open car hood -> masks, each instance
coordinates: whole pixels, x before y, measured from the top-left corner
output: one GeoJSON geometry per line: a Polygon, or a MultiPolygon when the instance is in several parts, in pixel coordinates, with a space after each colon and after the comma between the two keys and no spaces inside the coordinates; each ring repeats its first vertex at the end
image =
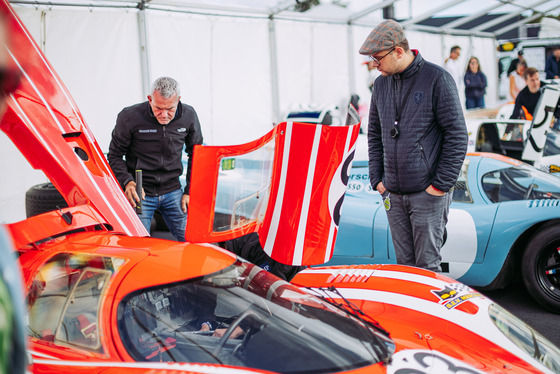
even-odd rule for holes
{"type": "Polygon", "coordinates": [[[303,123],[282,122],[260,139],[243,145],[225,147],[197,146],[194,152],[190,191],[191,197],[186,232],[186,240],[196,242],[216,242],[226,240],[252,232],[258,232],[261,244],[267,254],[278,262],[294,265],[313,265],[325,263],[330,260],[337,233],[341,207],[346,189],[359,130],[359,116],[350,105],[346,126],[331,126],[303,123]]]}
{"type": "MultiPolygon", "coordinates": [[[[7,48],[10,59],[9,64],[20,72],[21,82],[18,90],[8,97],[8,109],[0,123],[0,129],[5,132],[28,161],[33,168],[42,170],[64,197],[73,213],[68,215],[69,219],[83,207],[87,215],[92,209],[99,214],[92,216],[94,221],[112,226],[113,230],[131,235],[146,236],[147,232],[126,199],[92,133],[86,125],[81,114],[67,89],[6,0],[0,0],[0,6],[6,10],[11,45],[0,47],[7,48]]],[[[61,226],[68,226],[61,213],[57,221],[61,226]]]]}

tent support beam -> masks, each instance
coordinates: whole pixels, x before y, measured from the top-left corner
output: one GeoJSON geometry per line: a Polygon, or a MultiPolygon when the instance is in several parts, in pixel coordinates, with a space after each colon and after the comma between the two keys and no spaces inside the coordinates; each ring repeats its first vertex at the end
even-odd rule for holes
{"type": "Polygon", "coordinates": [[[394,4],[397,0],[386,0],[382,2],[382,3],[374,5],[363,10],[352,15],[348,18],[348,24],[352,24],[353,23],[357,20],[364,17],[377,10],[394,4]]]}
{"type": "Polygon", "coordinates": [[[452,0],[442,4],[438,7],[418,16],[414,18],[401,22],[402,27],[404,28],[409,25],[418,23],[431,17],[435,14],[436,14],[446,9],[465,1],[466,0],[452,0]]]}
{"type": "Polygon", "coordinates": [[[496,38],[500,35],[505,33],[510,30],[532,21],[536,19],[545,15],[547,14],[545,13],[551,12],[558,8],[560,8],[560,5],[556,5],[552,7],[552,8],[545,12],[535,12],[531,17],[523,19],[519,21],[504,27],[493,32],[495,34],[496,38]]]}
{"type": "Polygon", "coordinates": [[[501,7],[512,2],[514,0],[506,0],[501,3],[485,8],[469,16],[459,18],[440,27],[445,28],[453,29],[464,24],[490,13],[493,10],[501,7]]]}
{"type": "Polygon", "coordinates": [[[151,94],[149,91],[151,82],[148,49],[146,15],[145,13],[144,0],[142,0],[141,4],[139,4],[138,21],[138,32],[140,52],[140,62],[142,87],[144,95],[151,94]]]}
{"type": "Polygon", "coordinates": [[[269,40],[271,72],[272,105],[273,117],[275,123],[279,123],[280,119],[279,98],[279,87],[277,55],[276,28],[274,17],[271,15],[269,18],[269,40]]]}
{"type": "Polygon", "coordinates": [[[510,19],[518,16],[527,10],[536,8],[538,6],[549,1],[550,0],[541,0],[537,2],[527,6],[516,12],[506,14],[500,17],[494,19],[490,21],[479,25],[471,29],[473,31],[481,31],[486,30],[510,19]]]}
{"type": "Polygon", "coordinates": [[[356,93],[356,87],[355,83],[356,79],[355,66],[355,61],[356,53],[354,50],[354,45],[353,28],[351,24],[348,24],[347,33],[348,54],[349,72],[349,89],[351,95],[356,93]]]}

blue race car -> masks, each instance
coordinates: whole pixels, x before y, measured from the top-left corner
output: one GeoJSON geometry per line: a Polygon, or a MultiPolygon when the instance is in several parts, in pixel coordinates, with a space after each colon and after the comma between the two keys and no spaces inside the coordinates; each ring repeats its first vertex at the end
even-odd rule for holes
{"type": "MultiPolygon", "coordinates": [[[[446,240],[441,252],[443,273],[469,285],[489,290],[502,288],[520,276],[531,294],[542,305],[553,312],[560,313],[560,185],[558,178],[519,161],[492,153],[468,153],[454,190],[448,223],[446,227],[446,240]]],[[[333,258],[327,265],[344,264],[397,263],[387,219],[379,193],[371,188],[369,181],[367,161],[355,161],[351,173],[341,215],[339,230],[333,258]]]]}

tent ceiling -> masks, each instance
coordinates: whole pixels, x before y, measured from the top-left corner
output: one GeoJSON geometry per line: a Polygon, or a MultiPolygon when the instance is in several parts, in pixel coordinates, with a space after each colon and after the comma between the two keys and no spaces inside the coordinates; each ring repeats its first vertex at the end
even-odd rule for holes
{"type": "Polygon", "coordinates": [[[66,5],[94,7],[98,6],[109,7],[123,7],[168,10],[183,12],[233,16],[274,18],[373,26],[386,17],[386,7],[392,7],[392,17],[404,23],[406,28],[438,33],[465,35],[471,34],[499,38],[505,32],[543,16],[558,16],[560,12],[560,2],[556,0],[446,0],[442,1],[424,0],[247,0],[136,0],[132,1],[114,0],[91,0],[87,1],[71,0],[42,1],[37,0],[14,0],[10,2],[21,4],[56,6],[66,5]],[[310,3],[309,11],[299,12],[295,9],[298,2],[303,4],[310,3]],[[435,19],[446,20],[435,25],[428,20],[435,19]]]}

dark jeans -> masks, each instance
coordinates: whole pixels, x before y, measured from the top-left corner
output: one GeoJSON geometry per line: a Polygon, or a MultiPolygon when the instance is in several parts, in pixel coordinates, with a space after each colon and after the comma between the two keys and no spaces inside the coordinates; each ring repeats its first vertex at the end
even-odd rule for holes
{"type": "Polygon", "coordinates": [[[485,107],[484,96],[480,97],[466,97],[466,109],[480,108],[484,108],[485,107]]]}
{"type": "Polygon", "coordinates": [[[142,203],[142,213],[138,216],[149,233],[154,212],[157,208],[161,212],[162,216],[172,235],[179,241],[185,241],[185,228],[187,215],[182,211],[181,204],[183,193],[181,188],[166,194],[158,196],[146,196],[142,203]]]}
{"type": "Polygon", "coordinates": [[[398,264],[414,266],[434,271],[441,272],[441,259],[440,250],[443,244],[444,232],[448,217],[449,208],[452,198],[452,191],[442,196],[433,196],[424,191],[415,193],[403,195],[385,192],[383,198],[389,194],[390,202],[390,208],[387,212],[388,219],[398,264]]]}

